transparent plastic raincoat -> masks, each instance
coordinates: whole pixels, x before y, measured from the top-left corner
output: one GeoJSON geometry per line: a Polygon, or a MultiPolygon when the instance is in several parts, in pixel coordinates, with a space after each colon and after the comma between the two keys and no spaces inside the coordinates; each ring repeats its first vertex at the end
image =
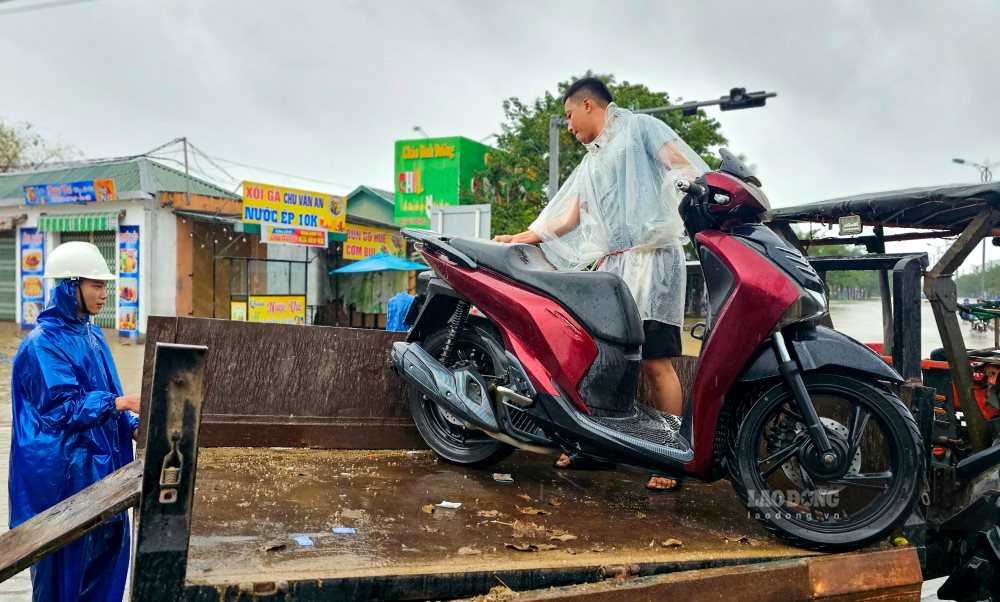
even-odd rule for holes
{"type": "Polygon", "coordinates": [[[529,229],[542,239],[541,247],[550,261],[560,269],[579,270],[596,263],[596,269],[617,274],[625,280],[636,302],[641,318],[682,327],[686,278],[683,245],[686,241],[678,207],[683,194],[676,189],[675,182],[678,178],[692,179],[708,170],[708,166],[671,128],[661,121],[646,115],[637,115],[612,103],[608,107],[604,129],[594,141],[586,145],[588,153],[529,229]]]}
{"type": "MultiPolygon", "coordinates": [[[[123,394],[111,352],[101,330],[77,316],[76,283],[66,279],[55,288],[52,300],[39,317],[37,327],[24,338],[14,359],[12,382],[13,421],[9,479],[10,528],[14,527],[78,492],[133,460],[132,433],[138,425],[137,416],[115,410],[115,399],[123,394]]],[[[34,600],[122,600],[129,556],[129,525],[123,512],[60,551],[36,563],[31,570],[34,600]]]]}

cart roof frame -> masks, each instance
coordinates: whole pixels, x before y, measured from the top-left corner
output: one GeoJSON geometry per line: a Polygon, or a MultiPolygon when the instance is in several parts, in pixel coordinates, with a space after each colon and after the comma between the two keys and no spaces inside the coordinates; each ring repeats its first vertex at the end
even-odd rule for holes
{"type": "Polygon", "coordinates": [[[858,215],[864,225],[897,228],[908,228],[934,231],[925,233],[924,238],[952,236],[964,230],[978,214],[988,207],[1000,208],[1000,181],[987,183],[938,186],[853,195],[815,203],[772,209],[772,219],[776,222],[806,222],[832,224],[838,222],[839,218],[851,215],[858,215]]]}

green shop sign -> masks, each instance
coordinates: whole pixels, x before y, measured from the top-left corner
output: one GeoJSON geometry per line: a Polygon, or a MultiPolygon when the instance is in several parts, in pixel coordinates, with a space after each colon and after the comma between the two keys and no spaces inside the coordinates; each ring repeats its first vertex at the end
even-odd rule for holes
{"type": "Polygon", "coordinates": [[[447,138],[403,140],[395,142],[395,222],[398,226],[425,229],[430,228],[429,209],[436,205],[457,205],[470,201],[476,185],[474,177],[485,168],[492,148],[460,136],[447,138]]]}

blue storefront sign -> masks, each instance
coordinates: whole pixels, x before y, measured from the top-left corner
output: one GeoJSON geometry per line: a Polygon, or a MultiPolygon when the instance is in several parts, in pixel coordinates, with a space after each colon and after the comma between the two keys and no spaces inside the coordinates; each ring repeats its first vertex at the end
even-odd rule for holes
{"type": "Polygon", "coordinates": [[[119,226],[119,249],[118,310],[117,318],[119,337],[138,338],[139,306],[139,225],[119,226]]]}
{"type": "Polygon", "coordinates": [[[23,187],[25,204],[32,205],[103,202],[117,199],[114,179],[103,179],[72,182],[48,184],[28,185],[23,187]]]}
{"type": "Polygon", "coordinates": [[[20,228],[21,252],[21,329],[31,329],[37,323],[37,319],[44,307],[45,297],[44,276],[44,234],[36,228],[20,228]]]}

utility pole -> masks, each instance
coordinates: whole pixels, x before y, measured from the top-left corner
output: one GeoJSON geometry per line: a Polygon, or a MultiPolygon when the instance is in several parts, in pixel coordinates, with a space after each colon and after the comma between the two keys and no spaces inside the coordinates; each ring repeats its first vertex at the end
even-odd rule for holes
{"type": "MultiPolygon", "coordinates": [[[[767,98],[777,97],[777,93],[760,91],[747,93],[745,88],[732,88],[729,95],[723,96],[716,100],[686,102],[681,104],[635,110],[634,113],[649,114],[670,111],[682,111],[684,115],[689,116],[697,114],[697,110],[701,107],[718,105],[722,111],[745,109],[764,106],[767,98]]],[[[549,172],[548,199],[552,199],[559,187],[559,135],[561,128],[568,124],[568,120],[558,115],[551,115],[549,122],[549,172]]]]}
{"type": "MultiPolygon", "coordinates": [[[[985,183],[992,181],[992,168],[1000,165],[1000,161],[991,163],[988,158],[981,164],[970,161],[960,158],[953,158],[951,162],[962,165],[968,165],[977,169],[980,173],[981,181],[985,183]]],[[[982,245],[981,284],[981,298],[987,302],[986,281],[986,239],[984,238],[982,245]]]]}
{"type": "Polygon", "coordinates": [[[190,206],[190,178],[188,166],[188,142],[186,137],[182,138],[183,143],[184,155],[185,181],[185,206],[190,206]]]}
{"type": "Polygon", "coordinates": [[[547,194],[548,200],[552,199],[559,187],[559,137],[561,129],[568,121],[558,115],[551,115],[549,122],[549,184],[547,194]]]}

